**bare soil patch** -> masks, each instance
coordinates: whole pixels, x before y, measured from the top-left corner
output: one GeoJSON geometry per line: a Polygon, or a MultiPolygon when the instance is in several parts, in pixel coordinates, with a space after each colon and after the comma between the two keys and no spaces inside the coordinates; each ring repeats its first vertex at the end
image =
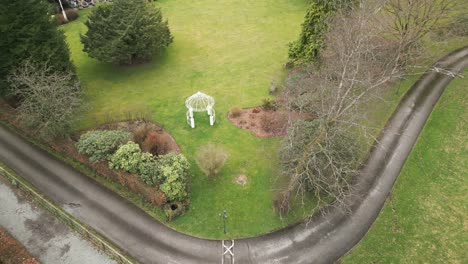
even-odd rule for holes
{"type": "Polygon", "coordinates": [[[236,184],[244,186],[248,183],[248,177],[245,175],[240,175],[236,177],[235,182],[236,184]]]}
{"type": "Polygon", "coordinates": [[[0,263],[9,264],[39,264],[39,262],[25,249],[23,245],[19,242],[5,230],[0,227],[0,263]]]}
{"type": "Polygon", "coordinates": [[[309,120],[314,118],[311,114],[307,114],[294,112],[290,112],[285,110],[265,110],[259,107],[254,108],[238,109],[238,108],[228,113],[228,119],[239,128],[247,130],[256,136],[261,138],[265,138],[284,135],[287,133],[288,123],[289,120],[309,120]]]}

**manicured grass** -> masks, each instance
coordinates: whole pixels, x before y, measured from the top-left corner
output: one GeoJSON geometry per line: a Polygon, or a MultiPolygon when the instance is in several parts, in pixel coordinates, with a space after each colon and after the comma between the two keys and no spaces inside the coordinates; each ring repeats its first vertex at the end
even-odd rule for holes
{"type": "Polygon", "coordinates": [[[212,0],[189,1],[173,0],[160,0],[154,4],[161,7],[174,36],[174,41],[166,52],[158,56],[150,63],[129,67],[118,67],[102,63],[88,57],[83,51],[78,36],[87,30],[83,23],[90,9],[82,11],[78,20],[63,26],[82,85],[89,108],[77,126],[77,130],[96,126],[112,118],[123,119],[125,113],[150,113],[154,121],[162,124],[175,138],[193,165],[193,176],[191,180],[191,204],[189,212],[168,225],[180,231],[203,237],[214,238],[223,238],[222,223],[218,215],[225,208],[229,213],[227,237],[239,237],[252,236],[283,227],[301,218],[306,212],[297,207],[287,219],[280,219],[273,210],[272,197],[278,175],[277,149],[280,139],[260,139],[232,125],[226,118],[228,110],[233,107],[248,107],[258,105],[267,97],[271,81],[280,81],[286,74],[282,67],[287,57],[287,44],[298,36],[305,11],[307,0],[218,1],[212,0]],[[208,180],[197,167],[194,161],[194,154],[200,146],[210,142],[219,144],[229,151],[229,160],[216,181],[208,180]],[[186,124],[184,100],[198,90],[214,96],[217,122],[213,128],[209,126],[207,116],[202,114],[196,116],[196,128],[192,129],[186,124]],[[233,179],[240,174],[248,175],[249,183],[243,187],[235,184],[233,179]]]}
{"type": "MultiPolygon", "coordinates": [[[[467,81],[463,79],[455,79],[448,88],[433,112],[395,185],[393,192],[384,209],[378,219],[362,242],[347,256],[343,259],[343,263],[463,263],[467,258],[466,248],[468,239],[466,226],[464,222],[468,217],[467,194],[468,182],[466,176],[468,169],[468,144],[468,137],[466,133],[468,129],[468,103],[466,99],[467,81]]],[[[467,76],[468,70],[463,74],[467,76]]]]}
{"type": "MultiPolygon", "coordinates": [[[[468,149],[468,137],[466,133],[468,129],[468,103],[466,96],[468,70],[463,73],[466,79],[456,78],[451,82],[429,119],[402,171],[382,212],[364,239],[346,256],[342,259],[342,263],[464,263],[468,257],[466,251],[468,238],[465,221],[468,217],[467,193],[468,149]]],[[[376,126],[382,126],[404,94],[420,76],[415,75],[402,82],[398,94],[394,88],[387,96],[388,102],[377,107],[373,117],[376,126]]],[[[452,51],[467,44],[468,37],[452,37],[437,41],[427,37],[425,45],[431,55],[422,64],[429,64],[452,51]]],[[[468,6],[465,2],[465,10],[468,10],[468,6]]]]}

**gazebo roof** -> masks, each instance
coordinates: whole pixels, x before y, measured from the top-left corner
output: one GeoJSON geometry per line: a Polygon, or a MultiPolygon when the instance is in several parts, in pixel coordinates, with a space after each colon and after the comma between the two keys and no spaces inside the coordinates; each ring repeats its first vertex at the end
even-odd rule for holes
{"type": "Polygon", "coordinates": [[[192,110],[196,112],[200,112],[207,111],[208,107],[212,108],[215,103],[214,98],[201,92],[198,92],[187,98],[185,102],[186,107],[189,109],[191,108],[192,110]]]}

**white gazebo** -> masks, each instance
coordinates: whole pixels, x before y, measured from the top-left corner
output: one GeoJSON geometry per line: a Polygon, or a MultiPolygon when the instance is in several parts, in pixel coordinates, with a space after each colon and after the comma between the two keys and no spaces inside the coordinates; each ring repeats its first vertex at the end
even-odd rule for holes
{"type": "Polygon", "coordinates": [[[202,112],[206,111],[209,116],[210,124],[212,127],[215,122],[215,111],[213,107],[215,103],[214,98],[201,92],[198,92],[187,98],[185,104],[188,110],[186,114],[187,118],[187,123],[193,128],[195,128],[195,123],[194,119],[193,112],[202,112]]]}

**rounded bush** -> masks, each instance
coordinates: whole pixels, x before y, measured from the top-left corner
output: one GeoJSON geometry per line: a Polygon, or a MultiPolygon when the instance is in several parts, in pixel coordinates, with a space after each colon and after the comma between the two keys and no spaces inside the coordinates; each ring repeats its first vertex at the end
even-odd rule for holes
{"type": "Polygon", "coordinates": [[[104,160],[109,158],[112,153],[116,151],[119,146],[125,143],[129,140],[131,134],[129,132],[118,130],[93,130],[95,131],[90,131],[82,135],[76,145],[79,153],[88,155],[90,160],[93,162],[104,160]]]}

